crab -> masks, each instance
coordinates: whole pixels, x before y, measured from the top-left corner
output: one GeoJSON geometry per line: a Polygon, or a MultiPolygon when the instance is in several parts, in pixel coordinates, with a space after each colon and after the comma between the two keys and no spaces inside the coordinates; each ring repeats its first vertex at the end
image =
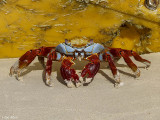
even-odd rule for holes
{"type": "Polygon", "coordinates": [[[130,56],[133,56],[135,60],[145,64],[147,69],[150,66],[151,62],[145,59],[144,59],[134,51],[130,50],[127,50],[119,48],[115,48],[105,47],[101,44],[97,43],[94,43],[93,40],[89,40],[86,44],[77,45],[79,44],[72,44],[71,40],[65,39],[65,43],[60,43],[58,46],[54,47],[42,47],[38,49],[35,49],[27,51],[24,55],[23,54],[10,69],[10,76],[16,75],[14,76],[18,79],[16,80],[21,80],[21,76],[22,70],[28,66],[35,58],[38,55],[38,59],[43,66],[45,66],[45,78],[46,85],[51,86],[53,86],[53,80],[51,76],[52,68],[52,61],[61,61],[62,63],[60,68],[60,72],[63,79],[66,84],[69,88],[76,87],[78,87],[86,83],[90,83],[94,78],[100,68],[100,63],[103,62],[108,62],[109,67],[111,70],[115,83],[114,82],[115,87],[123,86],[123,82],[121,82],[119,72],[117,68],[116,67],[114,62],[118,60],[122,57],[126,63],[131,69],[135,75],[135,77],[139,77],[140,75],[140,71],[136,65],[134,64],[130,58],[130,56]],[[79,76],[76,72],[76,70],[71,68],[74,63],[75,65],[74,60],[85,60],[89,61],[87,65],[84,68],[79,76]],[[48,58],[47,59],[46,65],[45,65],[44,58],[48,58]]]}

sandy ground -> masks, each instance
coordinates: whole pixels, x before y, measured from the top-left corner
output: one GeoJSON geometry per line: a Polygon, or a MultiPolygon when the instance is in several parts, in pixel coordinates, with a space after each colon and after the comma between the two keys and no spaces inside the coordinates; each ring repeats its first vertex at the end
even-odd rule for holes
{"type": "MultiPolygon", "coordinates": [[[[116,89],[113,84],[113,78],[110,70],[106,66],[108,65],[102,62],[100,70],[93,81],[87,86],[82,86],[78,88],[68,88],[64,85],[61,77],[59,71],[60,63],[55,62],[53,65],[53,71],[52,75],[54,79],[54,87],[48,87],[44,84],[42,76],[43,70],[42,66],[35,59],[32,63],[26,70],[23,75],[25,80],[22,82],[17,81],[15,78],[8,75],[10,66],[17,60],[17,58],[11,59],[0,59],[0,120],[65,120],[130,120],[160,120],[160,76],[159,72],[160,66],[160,53],[155,53],[151,54],[141,55],[152,62],[151,66],[148,70],[144,69],[144,65],[138,62],[134,61],[139,67],[141,71],[141,75],[139,79],[135,79],[133,73],[127,66],[122,59],[118,62],[117,67],[119,69],[120,73],[121,80],[124,82],[124,86],[116,89]]],[[[78,73],[81,68],[82,69],[86,62],[76,62],[75,68],[76,68],[78,73]]]]}

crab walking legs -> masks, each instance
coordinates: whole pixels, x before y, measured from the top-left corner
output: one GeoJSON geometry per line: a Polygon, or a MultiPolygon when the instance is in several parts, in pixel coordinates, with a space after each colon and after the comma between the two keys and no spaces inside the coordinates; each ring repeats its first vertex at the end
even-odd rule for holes
{"type": "MultiPolygon", "coordinates": [[[[151,62],[145,59],[144,59],[135,52],[131,50],[126,50],[118,48],[111,48],[110,47],[109,52],[113,57],[113,59],[115,58],[117,59],[118,57],[118,59],[122,57],[123,57],[124,60],[134,73],[135,75],[135,77],[139,77],[140,75],[140,70],[138,68],[132,61],[129,57],[129,56],[133,56],[135,60],[136,60],[146,65],[146,69],[147,68],[150,66],[151,62]]],[[[103,57],[105,57],[103,58],[107,60],[108,60],[109,64],[110,67],[114,77],[116,81],[115,86],[120,85],[120,86],[124,84],[119,82],[121,81],[120,80],[119,73],[115,65],[114,64],[110,55],[106,53],[103,57]],[[106,58],[107,56],[107,59],[106,58]]]]}
{"type": "Polygon", "coordinates": [[[54,47],[42,47],[38,49],[28,50],[25,54],[21,56],[18,60],[10,69],[10,76],[15,75],[18,80],[21,80],[20,76],[23,69],[27,67],[35,58],[37,55],[38,59],[42,65],[45,69],[45,79],[46,85],[51,86],[53,86],[53,81],[51,76],[52,68],[52,62],[55,61],[62,61],[62,64],[60,70],[62,77],[67,85],[69,87],[73,87],[75,84],[78,88],[81,84],[86,83],[90,83],[99,70],[100,66],[100,62],[103,61],[108,62],[114,78],[115,82],[115,86],[120,86],[123,84],[120,79],[119,71],[116,67],[114,62],[122,57],[126,63],[131,69],[134,73],[136,78],[140,76],[140,71],[130,58],[130,56],[133,56],[135,60],[145,64],[147,69],[150,66],[151,62],[143,58],[135,52],[131,50],[126,50],[119,48],[112,48],[106,47],[106,48],[102,45],[98,43],[95,43],[91,40],[90,42],[83,46],[72,46],[68,40],[64,40],[66,41],[64,43],[60,43],[58,46],[54,47]],[[78,60],[78,58],[80,58],[84,60],[88,60],[89,62],[84,68],[81,73],[80,78],[77,74],[75,70],[71,68],[74,63],[73,60],[78,60]],[[44,58],[47,58],[47,62],[45,66],[44,58]]]}
{"type": "Polygon", "coordinates": [[[55,60],[56,60],[56,53],[54,49],[54,47],[41,47],[41,48],[28,51],[23,55],[22,55],[16,63],[11,67],[10,72],[10,76],[15,75],[17,79],[18,80],[22,80],[22,78],[20,77],[22,70],[28,66],[35,58],[37,55],[38,57],[38,59],[43,66],[44,67],[46,68],[46,83],[48,86],[52,86],[51,77],[52,61],[55,60]],[[44,63],[45,65],[44,61],[44,57],[47,57],[47,62],[46,67],[45,67],[44,63]]]}

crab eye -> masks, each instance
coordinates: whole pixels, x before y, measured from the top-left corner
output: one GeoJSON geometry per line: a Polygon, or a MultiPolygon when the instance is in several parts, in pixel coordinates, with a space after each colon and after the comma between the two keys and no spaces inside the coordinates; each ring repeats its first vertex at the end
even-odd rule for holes
{"type": "Polygon", "coordinates": [[[67,44],[68,43],[68,39],[65,39],[65,43],[67,44]]]}
{"type": "Polygon", "coordinates": [[[40,48],[38,52],[41,53],[41,49],[40,48]]]}
{"type": "Polygon", "coordinates": [[[68,39],[65,39],[65,44],[71,46],[71,42],[70,44],[68,39]]]}
{"type": "Polygon", "coordinates": [[[92,40],[91,38],[90,43],[93,44],[93,39],[92,40]]]}
{"type": "Polygon", "coordinates": [[[121,54],[119,55],[122,55],[122,51],[118,52],[121,54]]]}

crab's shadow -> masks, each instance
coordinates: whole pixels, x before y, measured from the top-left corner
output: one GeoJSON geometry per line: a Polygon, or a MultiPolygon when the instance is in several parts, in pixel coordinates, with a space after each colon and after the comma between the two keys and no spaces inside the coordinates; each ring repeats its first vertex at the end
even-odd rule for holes
{"type": "MultiPolygon", "coordinates": [[[[26,68],[22,74],[20,75],[23,76],[31,72],[32,71],[36,70],[40,70],[44,71],[42,73],[42,77],[44,84],[45,82],[45,69],[43,65],[38,62],[36,62],[27,67],[26,68]]],[[[61,83],[64,85],[65,85],[64,81],[61,76],[60,70],[61,64],[61,62],[60,62],[56,61],[58,62],[53,62],[52,69],[52,76],[54,80],[55,78],[61,83]],[[57,75],[55,76],[53,76],[53,72],[57,72],[57,75]]],[[[108,63],[104,62],[101,62],[101,66],[99,72],[100,74],[106,78],[106,80],[107,80],[114,84],[115,83],[115,79],[114,81],[113,76],[110,76],[106,74],[103,70],[103,69],[107,69],[110,70],[109,66],[108,68],[108,63]]],[[[71,68],[75,68],[73,69],[77,70],[81,71],[88,62],[89,61],[74,61],[76,64],[71,68]]],[[[121,70],[119,70],[120,73],[131,77],[136,77],[131,73],[125,72],[121,70]]],[[[120,64],[116,62],[115,65],[116,63],[116,67],[128,67],[128,66],[124,64],[120,64]]]]}

